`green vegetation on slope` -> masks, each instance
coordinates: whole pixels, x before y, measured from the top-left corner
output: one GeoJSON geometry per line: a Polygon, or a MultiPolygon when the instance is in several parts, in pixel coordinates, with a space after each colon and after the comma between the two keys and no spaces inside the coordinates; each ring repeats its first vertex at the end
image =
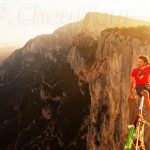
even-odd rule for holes
{"type": "Polygon", "coordinates": [[[133,27],[122,27],[108,28],[103,31],[113,32],[117,32],[116,31],[121,33],[122,34],[126,36],[130,36],[134,38],[139,38],[137,39],[143,40],[149,42],[150,42],[150,26],[139,26],[135,27],[131,26],[133,27]]]}

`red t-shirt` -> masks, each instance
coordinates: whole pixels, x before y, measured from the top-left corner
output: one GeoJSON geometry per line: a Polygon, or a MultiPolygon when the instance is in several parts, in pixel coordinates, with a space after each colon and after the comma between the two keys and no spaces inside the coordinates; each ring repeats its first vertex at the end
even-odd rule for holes
{"type": "Polygon", "coordinates": [[[144,85],[149,83],[150,68],[150,65],[142,69],[141,68],[137,68],[133,69],[131,73],[131,77],[134,77],[136,81],[136,86],[140,85],[144,85]]]}

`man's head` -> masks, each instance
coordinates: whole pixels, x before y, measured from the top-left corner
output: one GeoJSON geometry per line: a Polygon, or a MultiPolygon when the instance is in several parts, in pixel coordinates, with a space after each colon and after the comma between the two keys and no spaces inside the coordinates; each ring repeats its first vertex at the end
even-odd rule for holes
{"type": "Polygon", "coordinates": [[[149,60],[147,56],[140,55],[138,58],[137,65],[138,68],[141,68],[145,66],[149,63],[149,60]]]}

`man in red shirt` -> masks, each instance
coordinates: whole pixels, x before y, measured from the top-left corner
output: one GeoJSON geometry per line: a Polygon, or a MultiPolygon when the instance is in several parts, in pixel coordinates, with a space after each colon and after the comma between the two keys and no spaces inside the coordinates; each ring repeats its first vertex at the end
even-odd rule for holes
{"type": "Polygon", "coordinates": [[[144,56],[139,56],[138,59],[137,64],[137,68],[133,69],[131,73],[130,90],[130,98],[133,99],[134,99],[134,89],[136,89],[137,96],[138,94],[140,97],[144,96],[144,102],[147,110],[150,115],[150,85],[149,81],[150,75],[150,66],[149,62],[148,57],[144,56]]]}

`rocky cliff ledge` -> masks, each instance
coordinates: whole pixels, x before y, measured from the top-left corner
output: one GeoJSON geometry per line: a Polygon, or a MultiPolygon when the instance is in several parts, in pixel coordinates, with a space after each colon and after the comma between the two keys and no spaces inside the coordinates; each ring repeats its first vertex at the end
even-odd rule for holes
{"type": "MultiPolygon", "coordinates": [[[[135,115],[134,109],[137,105],[128,99],[130,74],[132,68],[135,67],[136,60],[140,54],[144,54],[150,56],[150,27],[133,27],[127,28],[113,28],[102,31],[100,36],[96,42],[90,35],[80,36],[79,42],[74,43],[74,45],[69,53],[68,57],[68,61],[71,65],[75,72],[81,80],[88,82],[90,91],[91,99],[90,113],[89,117],[90,121],[88,128],[87,139],[88,149],[93,150],[99,149],[104,150],[119,150],[123,149],[124,140],[125,140],[128,129],[127,130],[127,125],[132,122],[130,118],[135,115]],[[88,43],[86,39],[90,39],[88,43]]],[[[146,130],[145,135],[145,141],[148,150],[150,148],[148,142],[150,135],[146,130]]],[[[147,113],[146,115],[148,120],[147,113]]],[[[145,129],[148,130],[148,128],[145,129]]]]}

